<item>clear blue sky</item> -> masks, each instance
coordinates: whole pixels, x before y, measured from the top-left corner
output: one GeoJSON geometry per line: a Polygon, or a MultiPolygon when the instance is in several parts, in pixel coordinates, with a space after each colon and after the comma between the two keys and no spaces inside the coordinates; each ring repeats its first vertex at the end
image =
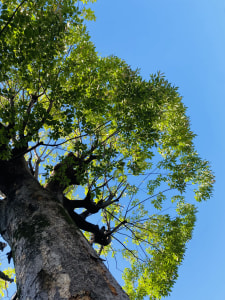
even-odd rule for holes
{"type": "MultiPolygon", "coordinates": [[[[212,168],[216,176],[216,182],[214,196],[208,202],[200,204],[193,239],[189,244],[184,261],[179,271],[179,277],[170,296],[165,299],[176,300],[225,300],[225,199],[224,194],[225,144],[224,140],[225,120],[224,114],[225,108],[225,2],[221,0],[138,0],[99,0],[93,5],[98,21],[89,25],[89,30],[98,51],[103,56],[111,54],[116,55],[124,59],[134,68],[140,68],[144,78],[148,78],[149,74],[159,70],[165,74],[168,80],[178,87],[188,111],[191,121],[193,131],[198,135],[195,141],[196,147],[201,156],[211,162],[212,168]]],[[[114,274],[118,280],[121,275],[116,272],[114,274]]]]}

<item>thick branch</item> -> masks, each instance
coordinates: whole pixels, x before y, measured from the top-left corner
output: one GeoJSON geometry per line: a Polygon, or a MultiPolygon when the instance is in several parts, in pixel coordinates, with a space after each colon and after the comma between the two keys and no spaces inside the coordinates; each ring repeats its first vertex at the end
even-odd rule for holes
{"type": "Polygon", "coordinates": [[[100,230],[99,227],[99,226],[86,221],[83,217],[72,210],[67,210],[69,214],[79,228],[85,231],[93,233],[93,238],[92,243],[97,243],[101,245],[105,246],[109,245],[111,241],[111,237],[105,229],[104,225],[100,230]]]}
{"type": "MultiPolygon", "coordinates": [[[[73,210],[77,208],[86,208],[86,211],[85,211],[81,214],[84,219],[89,215],[92,214],[96,213],[101,209],[111,204],[116,201],[109,202],[108,200],[111,200],[112,193],[110,194],[106,202],[105,203],[103,199],[96,203],[93,200],[92,193],[90,192],[94,192],[96,189],[91,190],[92,184],[93,186],[94,181],[93,181],[90,187],[86,196],[83,200],[71,200],[67,199],[64,195],[63,203],[64,207],[68,208],[66,209],[71,209],[73,210]]],[[[103,188],[107,185],[108,185],[108,182],[114,178],[111,178],[105,182],[100,186],[97,187],[98,189],[103,188]]]]}
{"type": "MultiPolygon", "coordinates": [[[[5,219],[5,209],[7,200],[5,194],[4,195],[1,191],[0,194],[1,192],[1,197],[5,197],[0,200],[0,235],[3,235],[6,230],[5,219]]],[[[0,250],[3,251],[3,250],[6,245],[5,243],[1,243],[0,250]],[[4,247],[2,246],[5,245],[4,247]]]]}
{"type": "Polygon", "coordinates": [[[111,237],[105,229],[103,226],[100,230],[98,225],[95,225],[85,220],[85,218],[83,214],[77,214],[74,210],[74,206],[79,207],[83,207],[90,210],[93,213],[98,212],[100,208],[97,205],[92,202],[92,198],[90,190],[84,200],[70,200],[65,197],[64,196],[63,203],[63,204],[65,208],[78,227],[83,230],[89,232],[93,233],[92,243],[98,243],[104,246],[108,245],[111,241],[111,237]]]}
{"type": "Polygon", "coordinates": [[[90,211],[88,212],[93,214],[98,212],[102,207],[102,201],[100,201],[96,204],[93,200],[92,196],[90,191],[89,191],[86,196],[83,200],[70,200],[65,197],[64,196],[63,203],[64,207],[70,210],[71,209],[80,208],[84,208],[90,211]]]}
{"type": "Polygon", "coordinates": [[[52,175],[49,181],[45,187],[55,192],[63,192],[68,186],[73,185],[80,185],[83,177],[87,169],[88,164],[93,160],[97,158],[96,156],[92,155],[90,155],[86,160],[85,157],[76,157],[73,153],[69,153],[63,160],[63,161],[59,163],[54,167],[52,175]]]}
{"type": "Polygon", "coordinates": [[[40,146],[43,145],[43,142],[38,142],[37,144],[29,148],[27,147],[29,146],[25,146],[22,148],[21,149],[15,148],[12,150],[13,158],[14,160],[20,157],[25,155],[25,154],[30,152],[40,146]]]}
{"type": "Polygon", "coordinates": [[[76,173],[75,168],[79,168],[79,158],[76,157],[73,153],[69,153],[67,157],[61,162],[56,165],[53,170],[53,172],[49,181],[45,187],[53,191],[61,192],[68,187],[68,186],[73,184],[78,185],[80,184],[80,181],[76,173]]]}
{"type": "Polygon", "coordinates": [[[9,133],[9,129],[10,129],[9,127],[4,125],[1,122],[0,125],[0,132],[1,136],[4,136],[5,137],[4,141],[5,143],[3,144],[2,142],[0,145],[0,151],[3,152],[7,150],[9,146],[9,144],[8,146],[10,138],[9,133]]]}
{"type": "Polygon", "coordinates": [[[9,279],[8,275],[4,274],[1,270],[0,272],[0,279],[4,280],[5,281],[11,282],[11,283],[15,280],[10,278],[9,279]]]}
{"type": "Polygon", "coordinates": [[[97,243],[103,246],[109,245],[111,241],[111,237],[112,233],[116,232],[122,225],[127,223],[126,219],[122,222],[112,230],[107,230],[103,226],[100,230],[98,226],[99,225],[95,225],[85,220],[88,215],[98,212],[100,209],[104,208],[113,203],[119,201],[125,189],[119,195],[115,200],[112,200],[115,194],[110,194],[107,201],[103,202],[103,200],[96,204],[94,203],[92,197],[90,189],[86,197],[82,200],[70,200],[64,197],[63,201],[63,205],[79,228],[86,231],[93,233],[91,243],[97,243]],[[78,215],[74,210],[76,208],[82,208],[86,208],[86,211],[78,215]]]}
{"type": "Polygon", "coordinates": [[[76,204],[77,200],[72,201],[67,199],[68,201],[73,202],[70,204],[74,209],[79,207],[86,208],[86,211],[85,211],[81,214],[84,219],[88,217],[90,215],[94,213],[96,213],[101,209],[103,209],[109,206],[114,203],[119,202],[120,199],[124,193],[127,187],[127,185],[126,185],[117,198],[113,199],[114,198],[116,193],[118,191],[119,187],[118,188],[116,192],[113,193],[110,189],[110,191],[109,196],[105,198],[106,199],[99,201],[96,205],[92,200],[92,207],[93,205],[92,211],[86,206],[82,205],[84,200],[80,200],[79,204],[77,204],[81,206],[77,206],[76,204]]]}

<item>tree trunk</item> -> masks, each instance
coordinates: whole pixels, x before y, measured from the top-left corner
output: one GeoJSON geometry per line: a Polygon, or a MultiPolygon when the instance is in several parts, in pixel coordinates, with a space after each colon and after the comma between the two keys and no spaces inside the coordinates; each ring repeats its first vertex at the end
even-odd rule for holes
{"type": "Polygon", "coordinates": [[[58,197],[42,187],[29,172],[24,161],[22,159],[12,162],[0,162],[0,189],[7,195],[6,199],[0,201],[0,229],[3,237],[11,247],[15,266],[18,298],[21,300],[33,300],[37,299],[50,300],[88,300],[90,299],[103,300],[129,299],[128,297],[112,276],[96,253],[62,206],[58,197]]]}

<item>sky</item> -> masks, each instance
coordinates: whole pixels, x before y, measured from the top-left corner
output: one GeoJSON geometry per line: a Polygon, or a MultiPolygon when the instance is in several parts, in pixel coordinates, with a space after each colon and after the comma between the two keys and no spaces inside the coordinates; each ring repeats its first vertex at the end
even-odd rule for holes
{"type": "MultiPolygon", "coordinates": [[[[172,84],[178,86],[191,121],[191,128],[197,135],[195,142],[196,148],[201,157],[210,161],[216,180],[215,188],[213,197],[208,201],[199,205],[196,225],[192,239],[188,244],[185,258],[179,270],[179,277],[170,296],[165,300],[225,300],[225,206],[224,191],[225,145],[224,138],[225,120],[224,116],[225,106],[224,102],[225,94],[225,2],[221,0],[135,0],[99,0],[91,7],[95,10],[97,21],[88,24],[89,31],[100,55],[104,56],[113,54],[123,59],[135,69],[140,67],[140,73],[147,80],[150,74],[161,71],[172,84]]],[[[120,272],[116,269],[112,269],[114,276],[122,284],[120,272]]]]}
{"type": "MultiPolygon", "coordinates": [[[[216,180],[215,188],[213,196],[209,201],[198,205],[197,221],[192,240],[188,244],[185,258],[179,270],[179,277],[168,300],[225,300],[225,294],[225,206],[224,191],[225,145],[224,138],[225,120],[224,116],[225,104],[225,2],[221,0],[154,0],[99,0],[91,7],[95,10],[97,21],[87,25],[100,56],[115,55],[123,59],[134,69],[139,68],[142,75],[145,79],[149,79],[149,74],[161,71],[172,84],[179,87],[179,92],[183,98],[191,124],[191,128],[197,135],[195,142],[196,148],[201,157],[210,161],[216,180]]],[[[116,270],[111,270],[120,283],[121,274],[116,270]]]]}

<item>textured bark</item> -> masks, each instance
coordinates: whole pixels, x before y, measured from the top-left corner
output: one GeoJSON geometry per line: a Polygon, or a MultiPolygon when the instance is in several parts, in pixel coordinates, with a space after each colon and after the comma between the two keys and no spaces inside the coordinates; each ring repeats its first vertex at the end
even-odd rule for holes
{"type": "Polygon", "coordinates": [[[50,299],[59,300],[88,300],[90,299],[103,300],[119,299],[124,300],[129,298],[112,276],[63,207],[61,200],[56,194],[52,194],[49,190],[43,188],[29,172],[25,164],[22,160],[11,162],[5,162],[0,164],[0,184],[1,188],[8,198],[0,201],[0,228],[2,236],[9,244],[12,250],[16,273],[18,296],[20,300],[50,299]]]}

